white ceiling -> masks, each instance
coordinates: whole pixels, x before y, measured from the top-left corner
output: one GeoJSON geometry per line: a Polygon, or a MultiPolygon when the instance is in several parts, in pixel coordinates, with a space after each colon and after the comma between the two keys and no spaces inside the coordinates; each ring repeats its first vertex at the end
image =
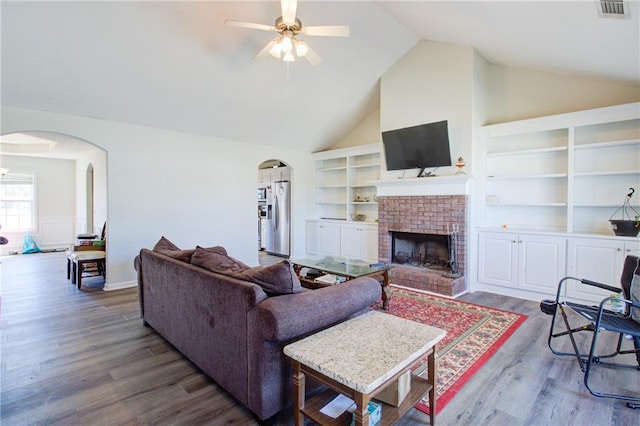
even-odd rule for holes
{"type": "Polygon", "coordinates": [[[89,117],[229,139],[282,146],[311,151],[329,147],[378,107],[378,79],[420,39],[473,47],[491,63],[607,80],[635,86],[640,85],[640,33],[638,0],[628,2],[630,19],[599,19],[596,1],[350,1],[299,1],[297,15],[305,25],[350,25],[350,38],[310,37],[304,38],[324,60],[315,67],[302,60],[288,66],[278,60],[252,61],[252,57],[274,37],[274,33],[224,26],[225,18],[271,24],[280,13],[279,1],[121,2],[1,2],[2,104],[89,117]]]}

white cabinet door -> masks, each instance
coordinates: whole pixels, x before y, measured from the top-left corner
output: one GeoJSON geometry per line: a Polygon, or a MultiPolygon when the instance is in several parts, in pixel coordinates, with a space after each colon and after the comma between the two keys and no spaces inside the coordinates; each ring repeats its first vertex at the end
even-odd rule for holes
{"type": "Polygon", "coordinates": [[[319,223],[312,221],[307,221],[306,226],[306,250],[308,254],[316,255],[320,253],[321,247],[321,240],[319,223]]]}
{"type": "Polygon", "coordinates": [[[625,257],[628,255],[632,255],[640,257],[640,242],[625,242],[624,247],[625,257]]]}
{"type": "Polygon", "coordinates": [[[377,226],[369,226],[363,229],[362,233],[361,246],[361,250],[362,258],[374,262],[378,262],[378,230],[377,226]]]}
{"type": "Polygon", "coordinates": [[[373,262],[377,262],[378,258],[378,239],[377,226],[373,225],[359,224],[343,224],[341,227],[340,242],[341,240],[341,256],[349,258],[365,260],[373,262]]]}
{"type": "Polygon", "coordinates": [[[271,169],[260,169],[259,172],[259,181],[261,184],[268,185],[271,183],[270,177],[271,169]]]}
{"type": "Polygon", "coordinates": [[[307,221],[307,254],[339,256],[340,254],[340,228],[338,224],[312,221],[307,221]]]}
{"type": "MultiPolygon", "coordinates": [[[[568,252],[567,275],[578,278],[583,278],[609,285],[620,287],[620,279],[624,256],[624,243],[620,241],[605,239],[571,238],[568,244],[568,252]]],[[[604,297],[609,297],[610,293],[604,290],[568,281],[566,288],[566,296],[585,300],[594,303],[599,303],[604,297]]]]}
{"type": "Polygon", "coordinates": [[[340,226],[332,223],[322,224],[321,225],[323,240],[323,254],[334,256],[340,256],[340,226]]]}
{"type": "Polygon", "coordinates": [[[361,254],[361,237],[362,229],[354,225],[342,225],[340,238],[341,242],[341,256],[356,259],[360,258],[361,254]]]}
{"type": "Polygon", "coordinates": [[[557,285],[561,278],[565,276],[566,254],[566,238],[561,237],[530,235],[518,235],[518,287],[526,290],[551,294],[557,293],[557,285]]]}
{"type": "Polygon", "coordinates": [[[479,255],[478,280],[483,283],[547,294],[555,294],[559,280],[565,275],[566,255],[566,238],[559,237],[509,233],[488,233],[479,233],[479,255]]]}
{"type": "Polygon", "coordinates": [[[502,233],[479,233],[479,259],[478,280],[483,283],[515,288],[517,276],[517,250],[515,249],[518,239],[518,234],[502,233]]]}

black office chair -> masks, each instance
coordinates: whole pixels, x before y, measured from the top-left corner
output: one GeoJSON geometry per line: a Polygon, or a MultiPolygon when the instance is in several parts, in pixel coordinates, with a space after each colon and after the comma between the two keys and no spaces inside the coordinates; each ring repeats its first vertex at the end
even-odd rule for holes
{"type": "Polygon", "coordinates": [[[610,393],[594,390],[590,382],[591,371],[595,364],[633,369],[629,374],[636,377],[630,383],[637,383],[640,379],[640,302],[637,298],[637,294],[640,290],[640,258],[633,256],[626,256],[621,279],[621,288],[614,287],[585,279],[566,277],[560,280],[555,300],[543,300],[540,305],[541,311],[552,316],[548,345],[554,354],[564,356],[575,356],[580,367],[584,374],[584,384],[593,396],[624,400],[630,408],[640,408],[640,394],[627,395],[610,393]],[[571,302],[565,299],[563,292],[564,285],[569,281],[577,282],[587,286],[598,287],[614,294],[619,297],[607,297],[597,306],[590,306],[571,302]],[[618,333],[616,349],[609,353],[600,354],[597,347],[598,339],[602,332],[618,333]],[[582,332],[592,333],[591,342],[587,353],[580,349],[580,343],[575,337],[582,332]],[[564,352],[558,348],[561,343],[567,341],[561,337],[569,337],[573,352],[564,352]],[[635,359],[631,362],[625,357],[625,363],[617,362],[620,355],[635,355],[635,359]],[[612,303],[620,303],[620,312],[611,311],[612,303]],[[631,338],[633,348],[623,349],[623,346],[631,346],[631,342],[625,342],[625,335],[631,338]],[[560,326],[556,327],[556,323],[564,324],[564,329],[560,326]],[[571,310],[580,316],[570,315],[571,310]]]}

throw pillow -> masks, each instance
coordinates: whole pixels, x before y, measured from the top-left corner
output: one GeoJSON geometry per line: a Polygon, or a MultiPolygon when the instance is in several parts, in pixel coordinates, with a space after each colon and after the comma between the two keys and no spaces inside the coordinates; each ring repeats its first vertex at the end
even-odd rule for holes
{"type": "Polygon", "coordinates": [[[203,248],[199,246],[197,246],[191,258],[191,264],[202,267],[211,271],[228,275],[249,269],[250,267],[242,262],[227,255],[226,250],[222,247],[203,248]]]}
{"type": "Polygon", "coordinates": [[[156,244],[152,250],[184,262],[190,262],[192,254],[194,253],[194,249],[182,250],[169,240],[163,236],[156,244]]]}
{"type": "Polygon", "coordinates": [[[288,260],[283,261],[272,265],[247,269],[239,273],[233,274],[234,277],[260,285],[268,295],[273,295],[297,293],[304,291],[292,265],[288,260]]]}
{"type": "Polygon", "coordinates": [[[162,236],[158,242],[157,242],[153,248],[153,251],[174,250],[180,250],[180,248],[163,236],[162,236]]]}

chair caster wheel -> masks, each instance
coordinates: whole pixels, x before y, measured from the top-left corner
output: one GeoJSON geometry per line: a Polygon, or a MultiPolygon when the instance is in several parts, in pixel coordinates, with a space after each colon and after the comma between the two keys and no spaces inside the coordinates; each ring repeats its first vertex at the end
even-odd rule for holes
{"type": "Polygon", "coordinates": [[[540,302],[540,310],[544,313],[548,315],[554,315],[556,311],[557,305],[556,301],[552,300],[545,299],[540,302]]]}

